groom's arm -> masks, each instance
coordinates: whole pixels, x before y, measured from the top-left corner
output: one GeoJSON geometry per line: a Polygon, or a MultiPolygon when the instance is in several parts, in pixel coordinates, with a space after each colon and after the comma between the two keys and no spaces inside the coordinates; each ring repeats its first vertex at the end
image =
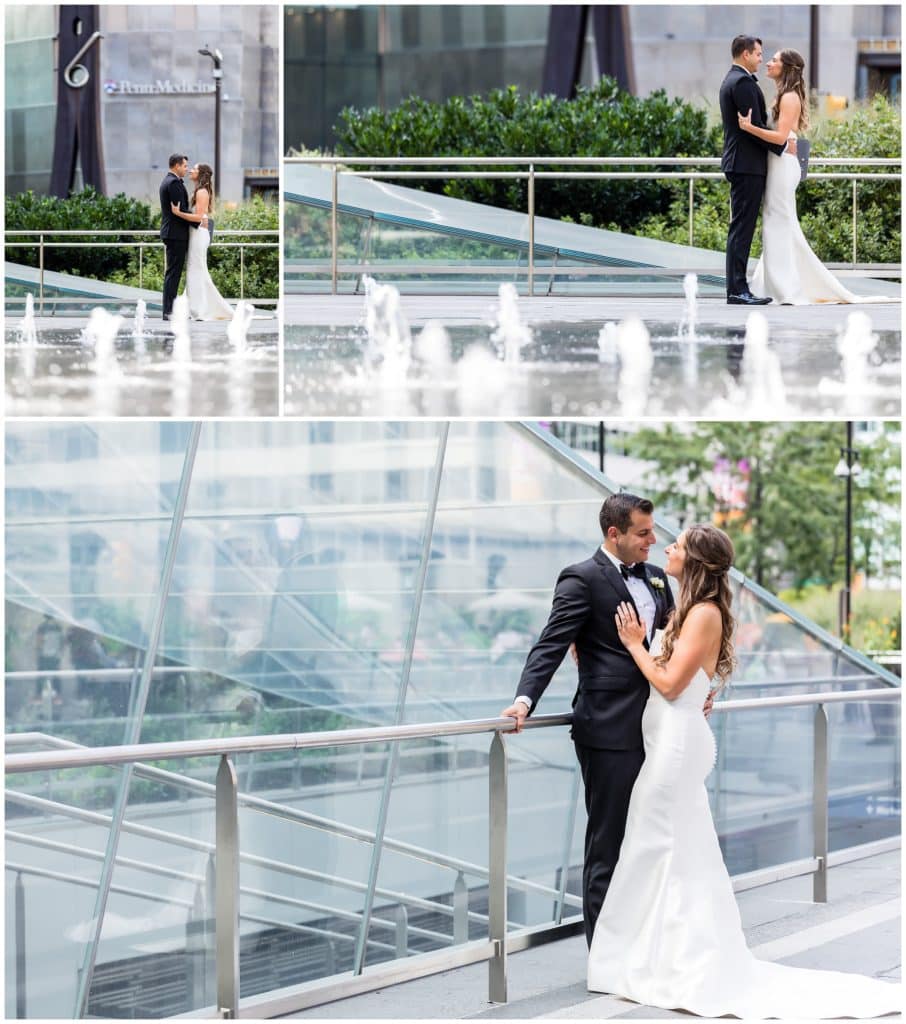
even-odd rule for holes
{"type": "Polygon", "coordinates": [[[556,586],[550,616],[539,638],[529,653],[520,679],[514,704],[502,713],[517,717],[517,711],[523,719],[534,707],[562,662],[570,646],[590,613],[590,596],[587,582],[573,570],[567,569],[561,573],[556,586]]]}
{"type": "MultiPolygon", "coordinates": [[[[752,114],[752,123],[759,127],[766,127],[761,121],[759,113],[761,106],[761,95],[757,85],[751,78],[743,77],[735,84],[733,91],[733,98],[739,113],[745,116],[750,110],[752,114]]],[[[782,154],[786,147],[786,143],[780,144],[768,142],[751,133],[748,137],[766,149],[778,155],[782,154]]]]}

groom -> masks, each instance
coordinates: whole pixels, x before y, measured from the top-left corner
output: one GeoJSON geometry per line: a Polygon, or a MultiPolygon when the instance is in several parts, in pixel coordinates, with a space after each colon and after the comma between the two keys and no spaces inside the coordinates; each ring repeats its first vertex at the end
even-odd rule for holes
{"type": "Polygon", "coordinates": [[[169,321],[186,260],[190,228],[198,225],[173,215],[171,207],[171,202],[184,212],[189,212],[189,199],[183,180],[188,169],[188,156],[173,153],[169,159],[169,171],[162,181],[159,190],[161,209],[161,223],[160,236],[166,249],[166,269],[163,286],[163,321],[169,321]]]}
{"type": "Polygon", "coordinates": [[[622,602],[630,602],[648,627],[647,646],[656,629],[664,628],[675,603],[663,570],[645,565],[655,538],[652,502],[628,493],[617,493],[607,498],[598,514],[604,542],[589,560],[565,568],[558,577],[549,620],[528,656],[513,704],[501,713],[516,719],[517,733],[543,693],[572,643],[576,643],[580,683],[573,701],[572,735],[583,776],[587,817],[583,879],[583,908],[588,946],[618,857],[625,829],[630,795],[644,758],[641,719],[649,694],[649,685],[618,636],[615,623],[616,608],[622,602]]]}
{"type": "Polygon", "coordinates": [[[769,150],[779,155],[786,149],[795,155],[795,142],[791,140],[787,146],[769,143],[740,129],[737,114],[751,111],[752,123],[759,127],[767,127],[766,103],[755,76],[762,59],[762,40],[748,35],[738,35],[731,43],[732,65],[720,86],[719,99],[724,135],[724,144],[721,169],[730,183],[731,218],[727,241],[726,262],[727,303],[731,304],[762,305],[772,302],[771,297],[756,297],[749,290],[746,273],[752,240],[765,189],[767,172],[767,154],[769,150]]]}

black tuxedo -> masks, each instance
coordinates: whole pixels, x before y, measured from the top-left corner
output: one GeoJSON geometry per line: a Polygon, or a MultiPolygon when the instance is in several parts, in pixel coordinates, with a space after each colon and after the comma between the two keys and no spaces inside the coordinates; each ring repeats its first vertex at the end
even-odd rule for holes
{"type": "MultiPolygon", "coordinates": [[[[516,694],[530,698],[533,710],[574,640],[579,660],[579,683],[573,702],[572,736],[583,775],[588,816],[583,877],[583,906],[588,944],[616,863],[625,828],[630,794],[644,758],[641,720],[649,694],[649,684],[618,637],[615,622],[616,608],[623,601],[635,604],[618,569],[600,548],[590,559],[564,569],[557,580],[551,614],[538,640],[529,653],[516,694]]],[[[645,582],[656,603],[655,629],[664,629],[675,602],[663,570],[645,565],[645,582]]]]}
{"type": "Polygon", "coordinates": [[[166,269],[163,288],[163,316],[169,316],[176,297],[186,258],[190,227],[198,226],[172,214],[171,203],[176,204],[181,211],[189,212],[188,194],[183,180],[170,170],[161,183],[159,191],[161,210],[161,222],[160,235],[166,250],[166,269]]]}
{"type": "Polygon", "coordinates": [[[751,244],[763,197],[767,172],[767,155],[770,150],[778,154],[783,153],[784,145],[769,143],[739,128],[738,115],[752,111],[752,123],[759,127],[767,127],[767,111],[764,97],[755,77],[735,63],[727,73],[720,87],[719,99],[724,135],[721,169],[731,184],[731,220],[727,238],[726,265],[727,294],[742,294],[748,291],[746,272],[751,244]]]}

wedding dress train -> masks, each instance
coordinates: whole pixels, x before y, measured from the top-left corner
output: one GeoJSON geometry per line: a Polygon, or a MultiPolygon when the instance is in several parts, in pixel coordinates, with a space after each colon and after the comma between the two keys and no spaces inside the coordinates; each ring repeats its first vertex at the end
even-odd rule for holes
{"type": "Polygon", "coordinates": [[[222,297],[214,284],[207,267],[207,255],[210,242],[210,232],[204,227],[200,226],[196,229],[190,230],[186,277],[186,293],[188,300],[190,316],[196,320],[230,320],[233,315],[233,309],[222,297]]]}
{"type": "Polygon", "coordinates": [[[796,205],[796,189],[801,178],[798,160],[787,154],[777,155],[771,152],[768,156],[768,171],[762,209],[762,255],[757,265],[749,288],[755,296],[772,296],[776,304],[803,305],[825,303],[866,303],[895,302],[900,300],[887,296],[861,296],[848,290],[830,272],[811,250],[799,223],[796,205]]]}
{"type": "Polygon", "coordinates": [[[652,688],[643,718],[645,761],[632,792],[625,835],[616,867],[595,930],[588,960],[588,989],[629,998],[642,1004],[714,1017],[793,1018],[872,1017],[902,1010],[900,986],[853,974],[795,968],[756,959],[747,947],[731,882],[723,861],[704,783],[714,764],[717,744],[701,710],[711,683],[701,669],[686,690],[672,703],[652,688]]]}

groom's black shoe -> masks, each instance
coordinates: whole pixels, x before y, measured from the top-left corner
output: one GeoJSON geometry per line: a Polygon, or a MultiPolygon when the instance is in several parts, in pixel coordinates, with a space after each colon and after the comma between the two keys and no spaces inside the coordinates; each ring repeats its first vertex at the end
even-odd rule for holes
{"type": "Polygon", "coordinates": [[[164,321],[168,321],[170,320],[170,316],[165,314],[165,315],[162,316],[162,320],[164,321]]]}
{"type": "Polygon", "coordinates": [[[738,294],[728,294],[727,299],[727,304],[752,305],[767,305],[773,301],[771,297],[756,297],[750,292],[738,294]]]}

